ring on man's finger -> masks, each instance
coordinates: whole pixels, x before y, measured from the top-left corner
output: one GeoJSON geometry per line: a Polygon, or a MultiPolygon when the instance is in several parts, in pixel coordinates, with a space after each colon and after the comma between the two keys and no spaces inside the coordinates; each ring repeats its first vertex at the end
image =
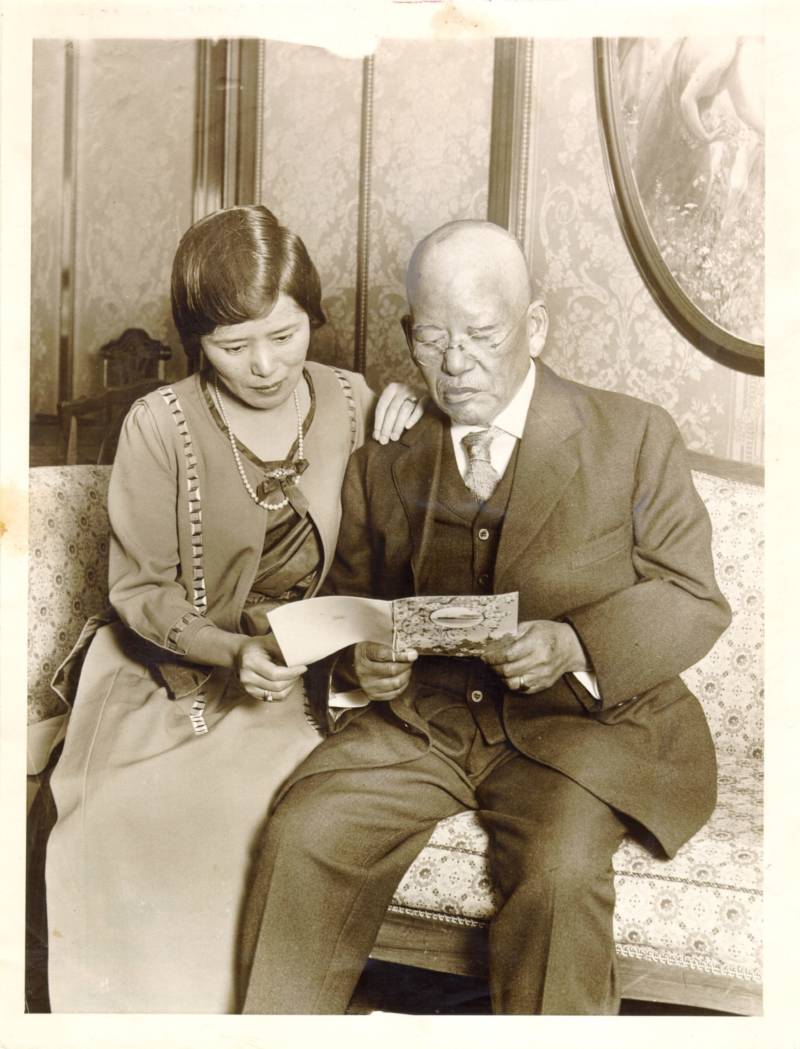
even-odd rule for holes
{"type": "Polygon", "coordinates": [[[527,683],[525,675],[521,675],[519,681],[519,686],[521,690],[527,689],[527,683]]]}

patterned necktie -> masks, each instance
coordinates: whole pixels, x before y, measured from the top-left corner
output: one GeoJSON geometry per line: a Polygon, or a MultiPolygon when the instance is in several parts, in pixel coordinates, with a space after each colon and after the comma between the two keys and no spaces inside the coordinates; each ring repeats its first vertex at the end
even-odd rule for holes
{"type": "Polygon", "coordinates": [[[495,428],[490,428],[468,433],[461,438],[461,442],[466,452],[468,460],[468,466],[466,475],[464,479],[466,485],[481,502],[488,500],[494,492],[500,480],[500,476],[491,463],[489,449],[496,432],[495,428]]]}

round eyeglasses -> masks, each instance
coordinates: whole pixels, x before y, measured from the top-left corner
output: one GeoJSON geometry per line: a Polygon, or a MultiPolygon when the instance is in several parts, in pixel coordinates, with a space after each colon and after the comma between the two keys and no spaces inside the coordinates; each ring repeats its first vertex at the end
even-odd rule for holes
{"type": "Polygon", "coordinates": [[[432,325],[421,325],[413,328],[411,316],[407,314],[401,318],[401,323],[412,354],[418,363],[424,365],[438,365],[450,349],[459,348],[463,352],[473,357],[478,357],[483,354],[491,356],[498,356],[508,340],[528,313],[527,306],[524,312],[504,335],[500,336],[495,332],[478,332],[464,336],[452,342],[449,333],[432,325]]]}

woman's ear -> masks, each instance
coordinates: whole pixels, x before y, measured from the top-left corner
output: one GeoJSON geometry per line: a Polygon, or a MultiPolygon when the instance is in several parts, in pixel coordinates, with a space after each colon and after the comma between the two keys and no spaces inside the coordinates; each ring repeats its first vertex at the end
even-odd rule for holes
{"type": "Polygon", "coordinates": [[[541,353],[545,345],[549,323],[548,313],[545,304],[540,300],[536,300],[528,307],[528,337],[530,358],[536,358],[541,353]]]}

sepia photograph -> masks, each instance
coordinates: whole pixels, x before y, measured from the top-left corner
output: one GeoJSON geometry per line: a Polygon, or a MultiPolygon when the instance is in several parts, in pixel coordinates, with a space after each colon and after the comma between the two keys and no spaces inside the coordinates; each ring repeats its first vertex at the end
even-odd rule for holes
{"type": "Polygon", "coordinates": [[[27,709],[20,1016],[31,1022],[114,1017],[350,1017],[365,1025],[425,1017],[607,1017],[727,1019],[733,1045],[765,1011],[765,531],[767,272],[768,39],[756,19],[628,22],[636,33],[537,29],[525,17],[485,24],[455,3],[388,4],[427,18],[349,49],[260,18],[252,32],[138,22],[124,32],[33,30],[24,69],[30,78],[27,284],[25,590],[16,591],[27,653],[14,706],[27,709]]]}

